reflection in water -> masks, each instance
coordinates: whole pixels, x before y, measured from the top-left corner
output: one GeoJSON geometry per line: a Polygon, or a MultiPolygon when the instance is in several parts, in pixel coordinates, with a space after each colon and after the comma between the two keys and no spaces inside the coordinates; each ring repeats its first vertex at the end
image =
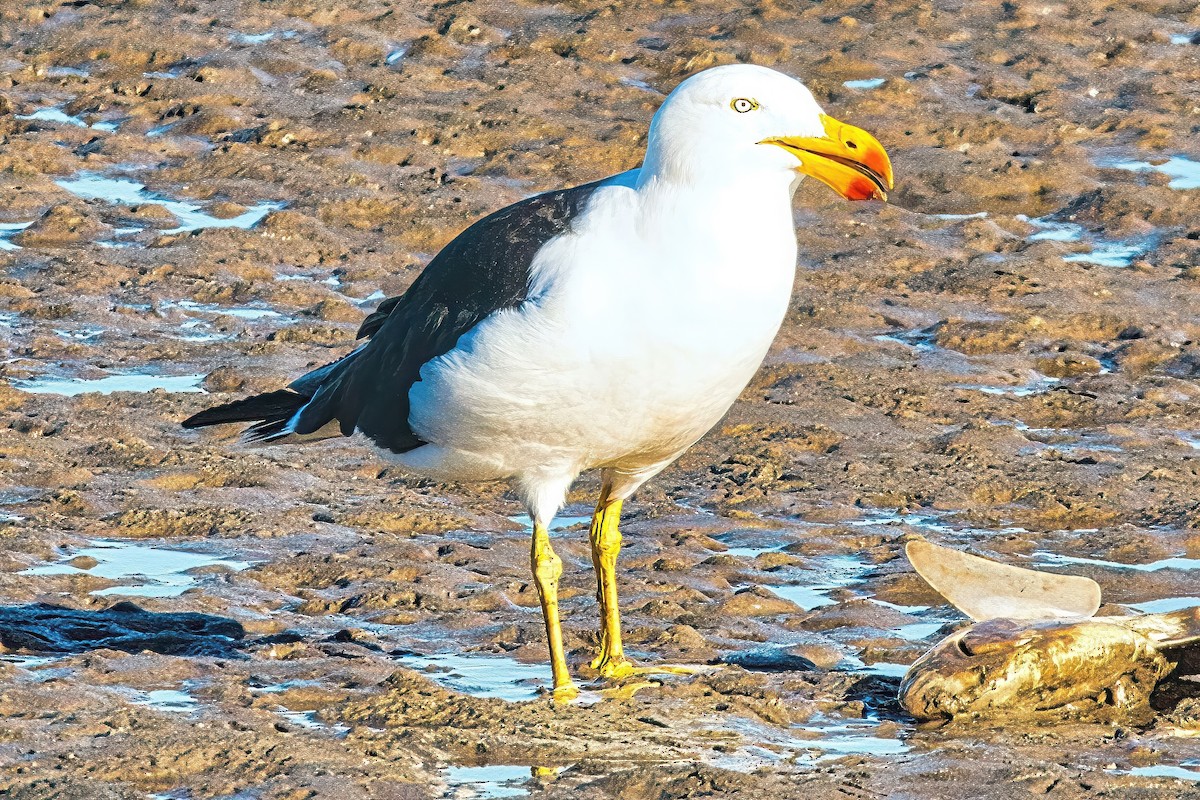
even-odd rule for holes
{"type": "Polygon", "coordinates": [[[866,79],[845,81],[842,85],[847,88],[859,90],[869,90],[877,88],[881,86],[886,82],[886,78],[874,78],[866,79]]]}
{"type": "Polygon", "coordinates": [[[128,581],[129,585],[116,586],[93,591],[93,595],[114,595],[156,597],[177,596],[198,583],[196,578],[188,572],[204,567],[220,566],[234,571],[241,571],[251,566],[250,562],[227,559],[215,555],[113,540],[92,540],[88,546],[73,552],[65,559],[57,563],[38,566],[24,570],[20,574],[37,575],[87,574],[111,580],[128,581]],[[73,567],[69,562],[79,558],[92,559],[97,562],[93,567],[73,567]]]}
{"type": "Polygon", "coordinates": [[[284,204],[280,202],[264,201],[250,207],[240,214],[229,218],[219,218],[203,212],[200,205],[185,201],[173,200],[163,195],[146,190],[144,184],[124,178],[113,178],[90,172],[81,172],[74,178],[55,181],[57,185],[83,199],[97,199],[120,205],[135,206],[145,204],[160,205],[172,213],[181,223],[179,227],[163,230],[162,234],[174,234],[212,228],[251,228],[272,211],[283,208],[284,204]]]}
{"type": "Polygon", "coordinates": [[[1200,163],[1182,156],[1173,156],[1163,160],[1147,161],[1114,159],[1100,162],[1100,166],[1128,171],[1141,172],[1153,171],[1166,175],[1171,178],[1167,186],[1172,189],[1185,190],[1200,188],[1200,163]]]}
{"type": "Polygon", "coordinates": [[[491,765],[474,767],[450,766],[441,771],[441,777],[446,782],[448,790],[445,796],[453,798],[478,798],[482,800],[496,798],[511,798],[528,796],[529,790],[523,786],[531,779],[531,770],[530,766],[504,765],[491,765]]]}
{"type": "Polygon", "coordinates": [[[40,108],[27,115],[15,115],[15,119],[41,121],[72,125],[78,127],[88,128],[110,132],[114,131],[119,127],[119,123],[111,121],[101,121],[90,125],[78,116],[68,114],[59,106],[40,108]]]}
{"type": "Polygon", "coordinates": [[[11,381],[12,388],[31,394],[48,394],[71,396],[90,393],[109,394],[116,392],[148,392],[157,388],[173,393],[204,393],[201,384],[205,376],[201,374],[174,376],[139,374],[112,374],[102,378],[92,379],[43,377],[11,381]]]}
{"type": "Polygon", "coordinates": [[[402,653],[393,655],[401,665],[421,672],[435,682],[448,689],[479,697],[494,697],[513,702],[527,701],[537,698],[545,685],[548,670],[541,664],[525,664],[506,656],[491,654],[462,654],[444,653],[429,655],[413,653],[402,653]]]}

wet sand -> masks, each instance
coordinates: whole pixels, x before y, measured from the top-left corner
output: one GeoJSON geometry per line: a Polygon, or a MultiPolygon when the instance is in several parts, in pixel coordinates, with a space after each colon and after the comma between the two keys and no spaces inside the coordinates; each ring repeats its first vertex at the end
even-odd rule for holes
{"type": "MultiPolygon", "coordinates": [[[[726,3],[551,4],[116,0],[92,3],[9,3],[0,7],[0,327],[6,350],[0,381],[0,791],[13,798],[840,797],[1200,797],[1200,687],[1185,664],[1141,710],[1071,709],[1025,722],[917,726],[894,701],[904,667],[963,621],[914,575],[901,553],[912,534],[1013,563],[1093,576],[1113,612],[1200,605],[1200,287],[1200,146],[1195,141],[1200,15],[1180,4],[726,3]],[[503,486],[448,486],[403,478],[355,443],[247,449],[229,431],[184,433],[177,422],[208,403],[277,385],[346,351],[359,322],[382,297],[402,291],[440,246],[477,217],[529,194],[636,166],[649,117],[667,91],[696,68],[749,60],[801,76],[833,115],[874,132],[892,154],[898,182],[890,205],[845,203],[817,184],[803,186],[795,204],[801,255],[791,312],[767,364],[722,425],[629,504],[620,574],[628,647],[637,658],[707,666],[626,697],[555,708],[541,696],[549,671],[519,505],[503,486]]],[[[579,483],[558,529],[568,658],[585,679],[598,623],[583,517],[598,486],[591,476],[579,483]]]]}

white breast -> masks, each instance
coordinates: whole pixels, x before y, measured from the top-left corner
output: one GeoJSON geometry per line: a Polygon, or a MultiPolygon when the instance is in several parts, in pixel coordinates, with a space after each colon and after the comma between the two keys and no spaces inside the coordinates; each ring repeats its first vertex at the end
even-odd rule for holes
{"type": "Polygon", "coordinates": [[[597,190],[580,226],[544,247],[535,262],[534,292],[522,308],[495,313],[460,341],[456,349],[427,365],[411,392],[411,427],[430,444],[399,458],[416,470],[452,479],[499,478],[534,472],[577,472],[602,465],[634,470],[674,458],[720,419],[758,368],[786,312],[794,273],[795,247],[788,189],[764,198],[760,187],[749,197],[728,197],[718,203],[707,193],[685,194],[612,186],[597,190]]]}

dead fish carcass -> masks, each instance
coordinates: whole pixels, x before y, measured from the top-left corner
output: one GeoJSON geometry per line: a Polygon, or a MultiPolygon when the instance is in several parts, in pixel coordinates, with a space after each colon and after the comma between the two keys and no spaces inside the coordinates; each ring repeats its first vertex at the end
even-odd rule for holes
{"type": "Polygon", "coordinates": [[[916,570],[955,605],[978,622],[945,638],[910,667],[900,686],[900,703],[918,720],[949,719],[966,715],[979,717],[1024,716],[1054,709],[1094,710],[1106,707],[1127,712],[1145,707],[1152,690],[1175,666],[1172,650],[1200,640],[1200,608],[1151,615],[1092,617],[1099,605],[1099,586],[1093,592],[1086,584],[1090,579],[1042,573],[1001,564],[922,541],[913,541],[906,550],[916,570]]]}
{"type": "Polygon", "coordinates": [[[901,684],[900,699],[905,709],[918,719],[951,718],[966,714],[981,716],[1016,715],[1072,706],[1133,709],[1144,705],[1158,682],[1172,670],[1175,664],[1162,652],[1200,638],[1200,608],[1166,614],[1135,617],[1107,617],[1073,620],[1058,619],[1037,621],[994,619],[981,622],[948,636],[912,665],[901,684]]]}

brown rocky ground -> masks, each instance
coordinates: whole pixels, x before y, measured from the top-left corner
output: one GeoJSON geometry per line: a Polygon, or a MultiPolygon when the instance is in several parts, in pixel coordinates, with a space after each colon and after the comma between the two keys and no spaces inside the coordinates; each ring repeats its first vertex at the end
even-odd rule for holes
{"type": "MultiPolygon", "coordinates": [[[[0,3],[0,333],[6,344],[0,393],[0,642],[0,792],[15,798],[417,798],[442,796],[892,798],[1200,796],[1200,695],[1186,678],[1168,683],[1145,714],[919,728],[894,703],[899,673],[957,619],[906,567],[900,547],[913,532],[1027,565],[1072,556],[1121,605],[1200,596],[1200,451],[1200,209],[1185,173],[1200,156],[1200,14],[1191,3],[861,2],[398,3],[381,0],[86,0],[0,3]],[[355,444],[245,449],[230,432],[185,434],[176,423],[208,401],[273,386],[344,351],[377,296],[402,291],[433,252],[474,218],[530,193],[636,166],[650,113],[683,75],[734,60],[761,63],[803,77],[833,114],[875,132],[892,153],[899,182],[891,205],[843,203],[820,186],[803,186],[796,207],[802,255],[792,311],[769,362],[725,423],[631,504],[621,574],[630,647],[648,661],[743,662],[594,704],[555,708],[537,697],[545,654],[517,506],[502,487],[443,486],[401,478],[355,444]],[[102,388],[206,388],[212,397],[163,390],[67,396],[34,392],[40,379],[110,379],[102,388]],[[1181,556],[1158,570],[1121,568],[1181,556]]],[[[562,532],[568,648],[581,674],[596,640],[587,539],[578,525],[562,532]]],[[[596,482],[582,480],[570,513],[583,514],[596,482]]]]}

